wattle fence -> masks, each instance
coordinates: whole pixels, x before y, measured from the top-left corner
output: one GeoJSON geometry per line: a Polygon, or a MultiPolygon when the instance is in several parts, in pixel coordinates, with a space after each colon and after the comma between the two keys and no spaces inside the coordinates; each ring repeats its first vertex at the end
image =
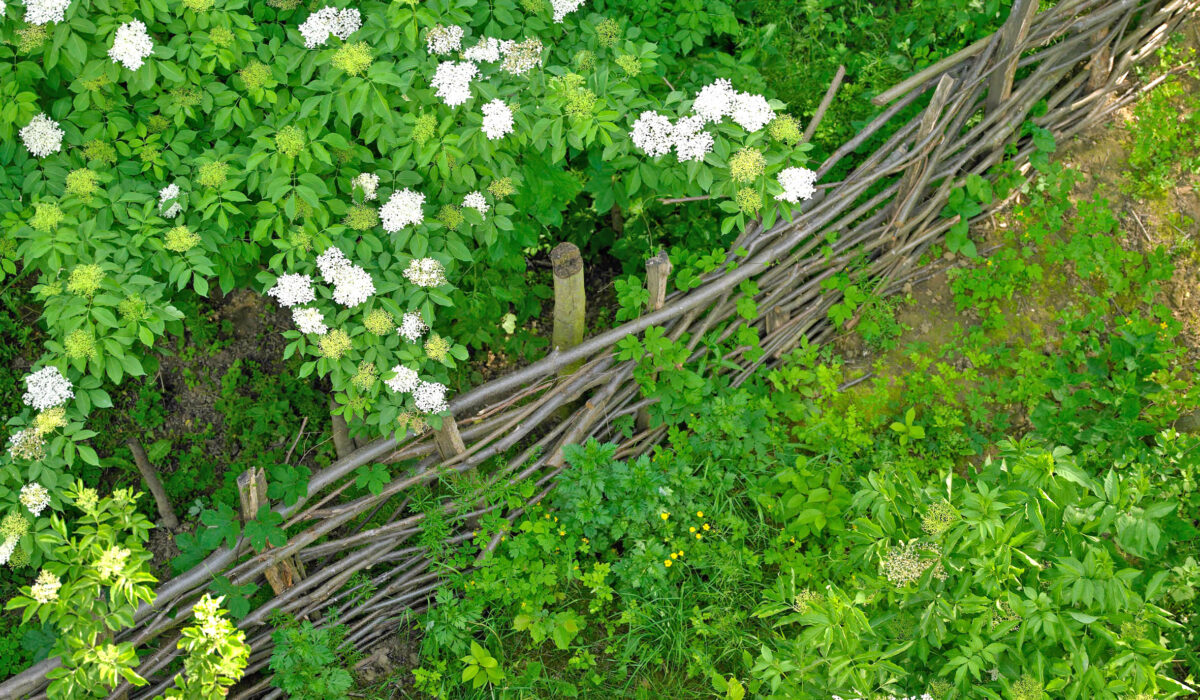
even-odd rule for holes
{"type": "MultiPolygon", "coordinates": [[[[702,358],[747,323],[758,327],[764,354],[738,347],[708,366],[738,384],[762,367],[770,367],[803,340],[822,342],[834,334],[827,311],[841,300],[836,290],[823,290],[822,282],[867,257],[866,269],[854,268],[882,294],[899,290],[919,259],[958,219],[941,217],[951,190],[969,174],[983,175],[1004,159],[1026,168],[1035,147],[1021,127],[1029,120],[1061,141],[1101,121],[1168,76],[1146,83],[1133,79],[1132,68],[1152,55],[1195,12],[1200,0],[1063,0],[1039,13],[1037,0],[1015,0],[1011,16],[1001,30],[926,69],[875,98],[884,111],[818,167],[823,178],[877,134],[892,134],[873,154],[854,156],[857,164],[841,181],[824,183],[802,212],[769,228],[751,224],[730,250],[745,249],[686,293],[664,294],[669,263],[657,258],[648,264],[652,311],[617,328],[596,335],[458,397],[450,406],[455,419],[438,432],[367,444],[312,477],[306,498],[292,506],[275,506],[294,534],[284,546],[254,552],[244,540],[236,549],[219,548],[196,567],[159,585],[156,602],[139,610],[134,625],[118,639],[157,648],[144,657],[138,672],[152,681],[146,688],[119,687],[112,697],[151,698],[173,683],[167,666],[179,655],[174,640],[192,605],[219,574],[237,585],[267,579],[276,595],[239,622],[254,650],[247,676],[231,698],[280,698],[265,670],[272,648],[269,612],[278,611],[308,618],[318,625],[333,618],[348,629],[347,642],[364,651],[395,634],[405,618],[430,606],[440,575],[417,541],[425,515],[405,513],[405,491],[457,474],[474,492],[442,503],[455,543],[472,539],[472,523],[494,509],[514,521],[522,512],[483,504],[482,495],[506,483],[534,482],[534,503],[548,493],[564,467],[561,447],[594,438],[621,442],[620,457],[643,454],[664,438],[667,427],[649,425],[632,362],[618,362],[612,351],[619,340],[658,325],[676,342],[686,335],[692,361],[702,358]],[[419,460],[376,495],[340,500],[361,464],[419,460]],[[739,284],[754,279],[759,318],[747,322],[738,317],[739,284]],[[613,420],[636,416],[637,433],[627,440],[619,438],[613,420]],[[525,448],[499,468],[481,472],[477,468],[521,445],[525,448]],[[345,587],[361,571],[369,576],[373,594],[345,587]],[[895,123],[920,100],[928,100],[925,109],[904,124],[895,123]],[[390,511],[386,525],[353,527],[390,511]]],[[[0,684],[0,698],[44,697],[47,672],[59,663],[52,657],[0,684]]],[[[253,470],[242,479],[244,504],[251,513],[265,497],[263,474],[253,470]]],[[[568,298],[581,272],[572,268],[568,261],[556,268],[556,284],[568,298]]],[[[840,72],[809,127],[809,136],[839,87],[840,72]]]]}

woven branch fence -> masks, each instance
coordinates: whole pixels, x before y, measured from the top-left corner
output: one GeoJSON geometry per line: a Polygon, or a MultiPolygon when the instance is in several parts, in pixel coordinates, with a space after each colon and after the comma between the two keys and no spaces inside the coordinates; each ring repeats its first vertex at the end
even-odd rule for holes
{"type": "MultiPolygon", "coordinates": [[[[334,618],[348,629],[346,642],[365,652],[394,634],[405,620],[429,607],[440,573],[417,541],[425,515],[406,513],[408,490],[470,471],[472,491],[441,502],[455,542],[468,541],[477,518],[504,507],[486,504],[483,494],[506,485],[532,481],[536,493],[527,506],[546,496],[564,467],[561,447],[589,439],[616,440],[615,418],[637,416],[638,433],[621,443],[618,457],[644,454],[665,437],[667,426],[649,426],[631,362],[616,362],[612,349],[620,339],[658,325],[676,342],[685,339],[695,361],[730,339],[744,321],[737,315],[740,282],[753,278],[757,286],[761,356],[739,346],[707,364],[738,386],[761,367],[770,367],[803,340],[822,343],[837,330],[826,321],[829,308],[840,301],[836,290],[822,290],[822,281],[867,259],[858,273],[884,295],[901,289],[919,257],[957,220],[940,217],[950,191],[969,174],[984,175],[1001,160],[1012,159],[1025,171],[1034,147],[1021,130],[1035,104],[1045,100],[1046,110],[1031,120],[1061,141],[1099,122],[1168,76],[1144,84],[1129,78],[1134,65],[1154,54],[1200,5],[1200,0],[1063,0],[1039,13],[1038,0],[1016,0],[1010,18],[1000,30],[930,67],[874,98],[884,111],[818,167],[822,177],[879,133],[892,135],[839,182],[825,183],[804,211],[767,229],[752,223],[729,250],[746,250],[686,293],[664,294],[669,264],[659,257],[647,264],[652,310],[638,319],[565,348],[562,344],[541,361],[461,395],[451,405],[452,418],[437,433],[370,442],[312,477],[307,497],[294,505],[274,507],[294,534],[284,546],[254,553],[246,542],[216,551],[192,569],[160,585],[154,605],[142,607],[119,641],[156,645],[137,670],[152,682],[145,688],[119,687],[110,697],[151,698],[171,685],[178,629],[189,619],[191,606],[218,574],[237,585],[267,579],[276,595],[240,621],[253,650],[246,680],[230,694],[237,699],[281,697],[266,669],[272,649],[268,614],[277,610],[321,624],[334,618]],[[359,465],[417,460],[378,494],[340,501],[359,465]],[[492,472],[476,472],[477,467],[520,446],[525,448],[492,472]],[[929,100],[921,113],[899,126],[896,116],[921,100],[929,100]],[[343,590],[353,574],[367,573],[371,584],[343,590]],[[837,235],[829,257],[821,250],[831,232],[837,235]],[[362,525],[389,512],[385,525],[362,525]]],[[[0,684],[0,698],[45,697],[46,673],[60,663],[52,657],[0,684]]],[[[244,511],[254,513],[267,496],[262,471],[250,470],[241,480],[244,511]]],[[[581,274],[567,249],[555,283],[568,295],[581,274]]],[[[840,71],[806,132],[810,136],[841,83],[840,71]]],[[[513,522],[524,512],[520,508],[502,514],[513,522]]]]}

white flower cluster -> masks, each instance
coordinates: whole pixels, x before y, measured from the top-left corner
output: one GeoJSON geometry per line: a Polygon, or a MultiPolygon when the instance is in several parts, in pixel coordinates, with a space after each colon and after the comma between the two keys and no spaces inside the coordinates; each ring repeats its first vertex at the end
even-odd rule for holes
{"type": "Polygon", "coordinates": [[[633,125],[630,135],[636,147],[651,157],[662,156],[674,149],[679,162],[700,161],[714,148],[714,135],[703,130],[707,123],[720,123],[727,115],[748,132],[756,132],[765,127],[774,117],[774,111],[763,96],[734,91],[729,80],[719,79],[698,91],[692,106],[693,116],[683,117],[673,124],[670,119],[653,111],[643,111],[633,125]]]}
{"type": "Polygon", "coordinates": [[[363,192],[364,196],[364,200],[369,201],[377,199],[377,191],[380,180],[377,174],[369,173],[362,173],[352,180],[352,186],[358,186],[363,192]]]}
{"type": "Polygon", "coordinates": [[[127,561],[131,553],[131,549],[115,546],[107,549],[96,563],[95,567],[100,574],[102,579],[107,580],[119,579],[125,567],[127,561]]]}
{"type": "Polygon", "coordinates": [[[41,605],[49,604],[58,598],[58,592],[61,587],[61,583],[60,579],[49,571],[42,570],[37,578],[35,583],[31,588],[30,596],[41,605]]]}
{"type": "Polygon", "coordinates": [[[500,50],[504,58],[501,69],[513,75],[521,75],[542,63],[541,56],[543,46],[538,38],[530,38],[520,42],[510,41],[501,41],[500,50]]]}
{"type": "Polygon", "coordinates": [[[566,16],[579,8],[587,0],[552,0],[553,15],[554,22],[561,23],[566,16]]]}
{"type": "Polygon", "coordinates": [[[427,48],[429,53],[433,55],[446,55],[460,49],[464,31],[460,26],[453,26],[445,27],[438,25],[429,30],[427,37],[427,48]]]}
{"type": "Polygon", "coordinates": [[[222,615],[219,607],[223,600],[223,596],[214,598],[206,592],[194,605],[192,611],[201,635],[213,643],[221,643],[232,635],[244,640],[244,633],[236,630],[232,622],[222,615]]]}
{"type": "Polygon", "coordinates": [[[445,397],[448,387],[440,383],[420,381],[412,392],[416,408],[424,413],[433,414],[447,411],[449,407],[445,397]]]}
{"type": "Polygon", "coordinates": [[[468,61],[443,61],[437,68],[434,77],[431,81],[431,86],[437,88],[436,95],[444,101],[447,106],[457,106],[467,101],[470,97],[470,82],[478,73],[478,68],[475,63],[468,61]]]}
{"type": "Polygon", "coordinates": [[[401,365],[397,365],[390,370],[396,376],[384,382],[394,393],[408,393],[417,388],[419,381],[418,373],[416,371],[401,365]]]}
{"type": "Polygon", "coordinates": [[[815,192],[816,172],[805,168],[790,167],[783,170],[778,174],[777,179],[784,192],[775,196],[775,200],[796,203],[802,200],[809,200],[815,192]]]}
{"type": "Polygon", "coordinates": [[[474,191],[465,195],[462,203],[464,207],[470,207],[476,209],[481,215],[486,214],[489,209],[489,205],[480,191],[474,191]]]}
{"type": "Polygon", "coordinates": [[[282,306],[289,307],[313,301],[315,297],[311,276],[303,274],[286,274],[279,277],[275,285],[266,294],[275,297],[282,306]]]}
{"type": "Polygon", "coordinates": [[[304,39],[305,47],[311,49],[324,45],[332,35],[344,40],[361,27],[362,22],[360,12],[356,9],[350,8],[339,10],[332,7],[325,7],[310,15],[299,27],[299,31],[304,39]]]}
{"type": "Polygon", "coordinates": [[[418,342],[420,339],[429,329],[418,312],[409,312],[404,314],[397,330],[398,334],[410,342],[418,342]]]}
{"type": "Polygon", "coordinates": [[[182,211],[182,206],[180,202],[181,190],[177,184],[172,183],[166,187],[162,188],[159,193],[159,206],[160,214],[165,218],[172,219],[178,216],[182,211]],[[171,202],[170,206],[163,210],[169,200],[171,202]]]}
{"type": "Polygon", "coordinates": [[[22,128],[19,133],[26,148],[30,154],[38,158],[43,158],[49,155],[60,151],[63,137],[65,133],[59,126],[57,122],[51,119],[46,114],[41,113],[31,119],[28,125],[22,128]]]}
{"type": "Polygon", "coordinates": [[[149,57],[153,51],[153,44],[147,32],[145,25],[141,21],[135,20],[119,26],[115,34],[113,44],[108,53],[113,62],[120,64],[130,70],[136,70],[142,66],[145,58],[149,57]]]}
{"type": "Polygon", "coordinates": [[[514,125],[512,110],[502,101],[497,98],[482,107],[483,116],[482,125],[482,131],[491,140],[499,139],[512,132],[514,125]]]}
{"type": "Polygon", "coordinates": [[[61,405],[74,396],[71,382],[64,377],[57,367],[48,366],[24,378],[27,391],[23,397],[24,404],[33,408],[37,411],[41,411],[61,405]]]}
{"type": "Polygon", "coordinates": [[[0,566],[8,563],[16,547],[19,542],[19,538],[14,536],[10,536],[0,543],[0,566]]]}
{"type": "Polygon", "coordinates": [[[435,287],[446,283],[445,267],[440,262],[432,258],[413,259],[403,273],[410,283],[422,287],[435,287]]]}
{"type": "Polygon", "coordinates": [[[409,225],[419,225],[423,220],[423,205],[425,201],[425,195],[406,188],[392,194],[388,201],[381,207],[379,213],[384,230],[388,232],[395,232],[409,225]]]}
{"type": "Polygon", "coordinates": [[[338,248],[331,247],[318,256],[316,263],[325,282],[334,286],[333,297],[336,302],[351,308],[364,302],[374,294],[375,290],[372,278],[364,269],[350,262],[338,248]]]}
{"type": "Polygon", "coordinates": [[[47,489],[43,486],[36,482],[31,482],[22,487],[19,498],[20,502],[29,510],[34,517],[38,517],[43,510],[50,504],[50,495],[47,489]]]}
{"type": "Polygon", "coordinates": [[[56,23],[63,22],[65,18],[65,12],[70,4],[70,0],[26,0],[26,13],[23,21],[33,25],[44,25],[52,22],[56,23]]]}
{"type": "Polygon", "coordinates": [[[324,316],[317,308],[311,307],[298,307],[293,309],[292,314],[293,321],[300,332],[307,334],[313,334],[324,335],[329,329],[324,322],[324,316]]]}
{"type": "MultiPolygon", "coordinates": [[[[929,693],[925,693],[920,696],[907,696],[902,698],[898,698],[895,696],[889,696],[887,700],[934,700],[933,696],[929,693]]],[[[832,695],[830,700],[842,700],[844,699],[837,695],[832,695]]],[[[845,700],[869,700],[866,698],[854,697],[845,700]]]]}
{"type": "Polygon", "coordinates": [[[478,62],[485,62],[492,63],[500,60],[502,42],[492,37],[485,37],[478,42],[475,46],[470,48],[463,52],[463,58],[469,61],[478,62]]]}

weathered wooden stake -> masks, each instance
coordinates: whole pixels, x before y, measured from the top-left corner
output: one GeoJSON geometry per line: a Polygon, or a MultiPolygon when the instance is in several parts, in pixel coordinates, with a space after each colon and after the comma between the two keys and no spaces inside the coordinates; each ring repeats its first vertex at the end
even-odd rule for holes
{"type": "MultiPolygon", "coordinates": [[[[553,266],[555,303],[554,309],[552,343],[555,349],[566,350],[582,342],[585,331],[585,321],[586,303],[582,258],[578,247],[568,242],[562,242],[551,251],[550,256],[553,266]]],[[[559,370],[558,375],[563,376],[571,374],[583,364],[581,360],[559,370]]]]}
{"type": "MultiPolygon", "coordinates": [[[[241,513],[243,522],[254,520],[260,507],[268,504],[267,494],[268,488],[264,471],[256,466],[238,476],[237,482],[241,506],[241,513]]],[[[279,562],[267,567],[264,573],[267,580],[276,594],[280,594],[290,588],[303,577],[303,568],[294,557],[286,557],[279,562]]],[[[274,548],[270,543],[265,543],[264,550],[274,548]]]]}
{"type": "Polygon", "coordinates": [[[1110,30],[1105,28],[1098,32],[1094,39],[1094,43],[1105,42],[1104,46],[1096,53],[1088,64],[1089,76],[1087,84],[1088,90],[1092,91],[1099,90],[1107,83],[1112,67],[1112,44],[1106,41],[1110,30]]]}
{"type": "Polygon", "coordinates": [[[1003,67],[993,73],[989,82],[986,108],[989,113],[993,112],[1011,96],[1012,86],[1020,56],[1018,50],[1023,44],[1038,8],[1038,0],[1015,0],[1009,17],[1001,31],[1001,41],[997,55],[1004,61],[1003,67]]]}
{"type": "Polygon", "coordinates": [[[766,325],[766,331],[768,335],[773,333],[786,324],[788,318],[784,309],[780,306],[776,305],[767,312],[765,323],[766,325]]]}
{"type": "Polygon", "coordinates": [[[343,459],[353,452],[355,449],[354,443],[349,434],[348,426],[342,415],[332,412],[338,407],[335,399],[331,395],[328,399],[331,415],[333,437],[337,459],[343,459]]]}
{"type": "MultiPolygon", "coordinates": [[[[893,230],[902,227],[919,195],[914,189],[925,189],[917,186],[923,181],[924,172],[928,165],[929,159],[927,155],[919,158],[908,167],[902,176],[895,199],[897,209],[892,219],[893,230]]],[[[939,81],[929,105],[923,114],[915,139],[919,144],[931,135],[939,122],[955,82],[949,75],[944,75],[939,81]]]]}
{"type": "MultiPolygon", "coordinates": [[[[649,312],[657,311],[664,306],[668,280],[673,267],[665,251],[661,251],[646,262],[647,282],[647,288],[649,292],[649,312]]],[[[649,412],[644,406],[637,411],[635,423],[639,431],[643,431],[649,428],[649,412]]]]}
{"type": "Polygon", "coordinates": [[[179,521],[173,509],[166,491],[155,468],[150,462],[140,442],[135,437],[129,437],[126,442],[132,453],[135,464],[152,495],[154,499],[164,527],[173,531],[179,527],[179,521]]]}
{"type": "Polygon", "coordinates": [[[434,432],[435,443],[442,459],[447,459],[467,451],[453,415],[448,415],[442,418],[442,428],[434,432]]]}

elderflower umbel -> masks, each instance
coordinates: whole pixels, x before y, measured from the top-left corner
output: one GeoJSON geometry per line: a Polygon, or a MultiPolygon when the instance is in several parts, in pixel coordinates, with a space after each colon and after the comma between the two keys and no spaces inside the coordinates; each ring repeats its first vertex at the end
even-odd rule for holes
{"type": "Polygon", "coordinates": [[[391,332],[395,327],[394,321],[390,313],[383,309],[374,309],[364,317],[364,327],[372,334],[378,336],[382,336],[391,332]]]}
{"type": "Polygon", "coordinates": [[[45,457],[45,438],[32,427],[16,432],[10,436],[8,450],[11,458],[15,460],[24,460],[37,461],[45,457]]]}
{"type": "Polygon", "coordinates": [[[732,120],[748,132],[755,132],[760,130],[774,119],[774,112],[765,98],[760,95],[745,93],[737,93],[733,101],[730,115],[732,120]]]}
{"type": "Polygon", "coordinates": [[[504,59],[500,66],[503,71],[519,76],[537,66],[541,65],[541,53],[544,47],[538,38],[530,38],[520,42],[506,41],[501,43],[501,53],[504,59]]]}
{"type": "Polygon", "coordinates": [[[0,542],[0,565],[8,564],[19,542],[19,538],[9,538],[0,542]]]}
{"type": "Polygon", "coordinates": [[[719,123],[733,112],[734,99],[737,94],[733,89],[730,80],[721,78],[701,89],[693,100],[692,111],[706,122],[719,123]]]}
{"type": "Polygon", "coordinates": [[[631,137],[636,147],[651,157],[657,157],[668,153],[674,144],[674,126],[668,118],[653,111],[643,111],[632,126],[631,137]]]}
{"type": "Polygon", "coordinates": [[[917,581],[935,561],[926,556],[922,556],[924,552],[939,553],[939,548],[935,545],[923,545],[914,539],[898,547],[890,548],[882,563],[884,575],[898,588],[902,588],[909,584],[917,581]]]}
{"type": "Polygon", "coordinates": [[[333,297],[336,302],[350,308],[354,307],[364,302],[374,294],[375,288],[371,276],[361,267],[351,264],[347,264],[333,271],[332,282],[334,286],[333,297]]]}
{"type": "Polygon", "coordinates": [[[440,262],[432,258],[413,259],[403,273],[410,283],[422,287],[435,287],[446,283],[445,268],[440,262]]]}
{"type": "Polygon", "coordinates": [[[58,122],[51,119],[45,114],[41,113],[32,118],[28,125],[22,128],[19,133],[26,148],[30,154],[38,158],[43,158],[49,155],[60,151],[63,137],[65,133],[59,126],[58,122]]]}
{"type": "Polygon", "coordinates": [[[321,337],[319,341],[319,350],[322,356],[331,359],[340,359],[350,348],[352,344],[348,334],[344,330],[338,329],[334,329],[321,337]]]}
{"type": "Polygon", "coordinates": [[[323,315],[319,309],[311,307],[298,307],[293,309],[292,314],[293,321],[301,333],[324,335],[328,330],[323,315]]]}
{"type": "Polygon", "coordinates": [[[470,207],[476,209],[482,215],[487,213],[489,206],[481,192],[475,191],[465,195],[462,203],[464,207],[470,207]]]}
{"type": "Polygon", "coordinates": [[[39,202],[35,204],[35,212],[29,222],[30,226],[36,230],[44,232],[48,232],[55,228],[64,219],[64,214],[59,206],[55,204],[47,202],[39,202]]]}
{"type": "Polygon", "coordinates": [[[320,254],[316,259],[316,264],[321,275],[325,282],[332,283],[334,272],[341,267],[350,264],[344,254],[337,247],[330,247],[320,254]]]}
{"type": "Polygon", "coordinates": [[[401,365],[397,365],[390,370],[394,376],[390,379],[384,381],[392,392],[399,393],[408,393],[414,390],[417,386],[419,382],[418,374],[416,371],[401,365]]]}
{"type": "Polygon", "coordinates": [[[451,348],[451,344],[449,340],[435,333],[430,336],[424,347],[426,355],[429,359],[439,362],[443,361],[447,356],[451,348]]]}
{"type": "Polygon", "coordinates": [[[125,566],[128,559],[131,554],[131,550],[127,548],[117,547],[109,547],[101,556],[95,565],[103,580],[110,580],[118,578],[125,566]]]}
{"type": "Polygon", "coordinates": [[[92,196],[98,188],[97,177],[96,173],[86,168],[79,168],[68,173],[65,179],[65,192],[70,195],[74,195],[86,200],[91,200],[92,196]]]}
{"type": "Polygon", "coordinates": [[[713,149],[715,141],[713,135],[702,130],[704,125],[704,120],[697,116],[680,118],[673,126],[672,138],[677,157],[679,162],[700,161],[713,149]]]}
{"type": "Polygon", "coordinates": [[[159,193],[159,209],[160,213],[163,217],[168,219],[177,217],[182,211],[182,206],[180,203],[181,190],[177,184],[172,183],[166,187],[162,188],[159,193]]]}
{"type": "Polygon", "coordinates": [[[470,97],[470,82],[478,73],[478,68],[475,63],[468,61],[443,61],[438,66],[430,83],[431,87],[436,88],[436,95],[444,101],[447,106],[457,106],[467,101],[470,97]]]}
{"type": "Polygon", "coordinates": [[[353,204],[348,211],[343,221],[346,226],[358,231],[365,231],[373,228],[379,224],[379,218],[378,211],[373,207],[361,204],[353,204]]]}
{"type": "Polygon", "coordinates": [[[485,37],[478,42],[475,46],[470,48],[463,52],[463,58],[470,61],[492,63],[500,60],[501,54],[501,42],[493,37],[485,37]]]}
{"type": "Polygon", "coordinates": [[[409,312],[405,313],[397,330],[399,335],[410,342],[417,342],[429,329],[418,312],[409,312]]]}
{"type": "Polygon", "coordinates": [[[24,404],[40,411],[64,404],[68,400],[74,397],[71,382],[64,377],[56,366],[48,366],[24,378],[27,390],[23,397],[24,404]]]}
{"type": "Polygon", "coordinates": [[[489,140],[499,139],[512,132],[514,126],[512,110],[501,100],[495,99],[482,106],[483,117],[482,124],[482,130],[489,140]]]}
{"type": "Polygon", "coordinates": [[[769,125],[768,130],[771,138],[784,144],[789,146],[793,146],[799,142],[803,136],[801,132],[799,122],[792,116],[786,114],[776,116],[769,125]]]}
{"type": "Polygon", "coordinates": [[[382,206],[379,212],[384,230],[388,232],[397,232],[406,226],[419,224],[424,220],[422,207],[426,198],[424,194],[406,188],[392,194],[388,201],[382,206]]]}
{"type": "Polygon", "coordinates": [[[775,196],[775,200],[796,203],[802,200],[809,200],[815,192],[815,183],[817,176],[815,172],[804,168],[790,167],[781,171],[776,178],[784,191],[775,196]]]}
{"type": "Polygon", "coordinates": [[[729,160],[731,176],[735,181],[745,183],[752,182],[762,174],[767,163],[761,151],[750,147],[745,147],[733,154],[729,160]]]}
{"type": "Polygon", "coordinates": [[[113,62],[120,64],[130,70],[136,70],[142,66],[145,58],[151,55],[153,51],[153,44],[146,30],[145,25],[140,21],[134,20],[119,26],[115,34],[113,44],[108,53],[113,62]]]}
{"type": "Polygon", "coordinates": [[[304,40],[306,48],[312,49],[324,45],[331,35],[345,40],[355,31],[361,27],[361,15],[357,9],[349,8],[341,10],[331,7],[325,7],[310,15],[298,28],[304,40]]]}
{"type": "Polygon", "coordinates": [[[311,277],[303,274],[286,274],[279,277],[275,285],[266,293],[275,298],[282,306],[289,307],[313,301],[315,297],[311,277]]]}
{"type": "Polygon", "coordinates": [[[105,276],[103,269],[99,264],[82,264],[74,267],[69,276],[66,288],[69,293],[90,298],[98,291],[105,276]]]}
{"type": "Polygon", "coordinates": [[[364,201],[371,201],[377,199],[377,190],[380,180],[378,175],[371,173],[361,173],[351,181],[352,187],[357,187],[362,190],[364,201]]]}
{"type": "Polygon", "coordinates": [[[43,435],[48,434],[67,425],[64,407],[58,406],[41,412],[36,415],[33,422],[33,426],[38,435],[43,435]]]}
{"type": "Polygon", "coordinates": [[[436,25],[427,32],[427,47],[429,54],[442,56],[460,50],[464,31],[461,26],[446,26],[436,25]]]}
{"type": "Polygon", "coordinates": [[[70,359],[95,359],[98,354],[94,338],[91,333],[81,328],[74,331],[67,335],[63,341],[65,355],[70,359]]]}
{"type": "Polygon", "coordinates": [[[364,41],[345,43],[331,59],[331,63],[337,68],[351,76],[357,76],[366,72],[372,64],[374,59],[373,53],[368,43],[364,41]]]}
{"type": "Polygon", "coordinates": [[[566,16],[579,8],[587,0],[551,0],[553,11],[553,18],[555,23],[561,23],[566,16]]]}
{"type": "Polygon", "coordinates": [[[192,231],[185,224],[171,228],[165,235],[164,240],[164,247],[168,250],[175,252],[183,253],[200,244],[201,238],[198,234],[192,231]]]}
{"type": "Polygon", "coordinates": [[[378,371],[373,363],[364,361],[358,366],[356,374],[351,379],[351,383],[361,391],[367,391],[373,386],[378,376],[378,371]]]}
{"type": "Polygon", "coordinates": [[[70,4],[70,0],[26,0],[26,10],[24,21],[32,25],[44,25],[51,22],[58,23],[64,21],[66,11],[70,4]]]}
{"type": "Polygon", "coordinates": [[[449,408],[445,398],[445,394],[448,388],[440,383],[420,381],[413,391],[413,395],[416,408],[426,414],[434,414],[444,412],[449,408]]]}
{"type": "Polygon", "coordinates": [[[48,490],[37,482],[32,482],[23,486],[20,492],[19,500],[31,513],[34,517],[38,517],[43,510],[50,504],[50,496],[48,490]]]}
{"type": "Polygon", "coordinates": [[[922,518],[922,529],[930,536],[940,535],[950,529],[960,519],[957,511],[949,502],[942,500],[931,505],[922,518]]]}
{"type": "Polygon", "coordinates": [[[34,585],[31,588],[30,596],[41,605],[49,604],[58,598],[58,593],[61,586],[61,582],[59,578],[50,572],[43,569],[39,574],[34,585]]]}

